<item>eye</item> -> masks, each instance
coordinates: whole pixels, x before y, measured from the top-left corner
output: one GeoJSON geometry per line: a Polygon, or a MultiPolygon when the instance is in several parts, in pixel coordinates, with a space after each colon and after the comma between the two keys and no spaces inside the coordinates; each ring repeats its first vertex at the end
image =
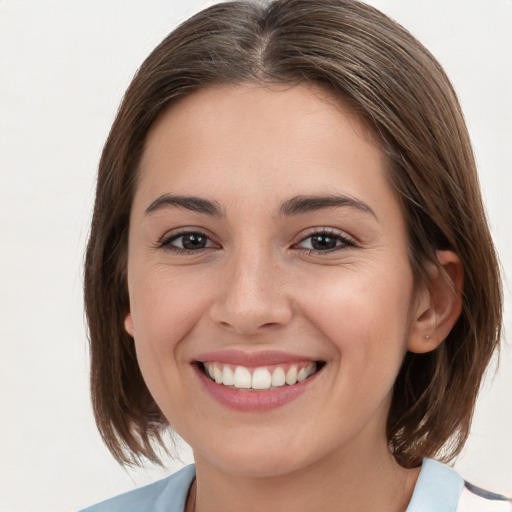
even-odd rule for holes
{"type": "Polygon", "coordinates": [[[316,232],[302,239],[296,247],[313,252],[327,252],[347,247],[352,247],[356,245],[351,239],[336,232],[325,230],[327,231],[322,231],[316,232]]]}
{"type": "Polygon", "coordinates": [[[204,249],[215,246],[215,245],[208,236],[200,232],[183,232],[169,236],[163,239],[160,244],[160,247],[175,251],[176,252],[181,252],[185,253],[198,251],[204,249]]]}

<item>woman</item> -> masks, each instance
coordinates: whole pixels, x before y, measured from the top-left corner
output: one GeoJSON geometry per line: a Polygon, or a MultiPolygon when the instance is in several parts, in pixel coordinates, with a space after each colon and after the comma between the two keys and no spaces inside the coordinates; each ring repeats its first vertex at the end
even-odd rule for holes
{"type": "Polygon", "coordinates": [[[86,260],[85,295],[91,340],[93,401],[99,430],[113,455],[122,463],[133,463],[144,457],[157,462],[163,433],[171,427],[193,447],[195,464],[164,481],[93,507],[91,511],[137,510],[224,511],[243,509],[312,510],[454,511],[470,506],[511,508],[497,496],[483,496],[449,468],[429,459],[448,461],[459,453],[467,436],[481,377],[498,343],[501,323],[501,295],[498,267],[483,210],[469,138],[454,91],[438,63],[409,33],[375,9],[354,1],[283,0],[262,5],[236,2],[214,6],[191,18],[163,41],[146,60],[129,88],[113,126],[100,163],[95,211],[86,260]]]}

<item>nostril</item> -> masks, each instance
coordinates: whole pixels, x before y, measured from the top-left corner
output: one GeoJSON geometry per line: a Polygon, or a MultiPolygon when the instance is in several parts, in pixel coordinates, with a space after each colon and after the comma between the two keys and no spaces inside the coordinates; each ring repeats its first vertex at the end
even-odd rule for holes
{"type": "Polygon", "coordinates": [[[269,322],[260,326],[261,329],[265,329],[266,328],[268,329],[279,326],[280,324],[276,322],[269,322]]]}

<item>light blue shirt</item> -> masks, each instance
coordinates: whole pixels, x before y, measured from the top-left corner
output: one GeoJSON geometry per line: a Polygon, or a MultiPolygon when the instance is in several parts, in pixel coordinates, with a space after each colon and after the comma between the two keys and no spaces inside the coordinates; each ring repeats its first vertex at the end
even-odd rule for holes
{"type": "Polygon", "coordinates": [[[165,478],[154,483],[110,499],[86,509],[80,512],[184,512],[187,497],[189,489],[195,477],[195,465],[189,465],[169,477],[165,478]]]}
{"type": "Polygon", "coordinates": [[[464,481],[460,475],[451,468],[447,466],[430,459],[424,459],[420,473],[415,487],[414,492],[406,512],[455,512],[464,486],[464,481]]]}
{"type": "MultiPolygon", "coordinates": [[[[424,459],[412,498],[406,512],[449,512],[480,511],[484,512],[512,510],[511,502],[502,497],[486,493],[465,483],[462,477],[450,467],[429,459],[424,459]],[[465,496],[462,500],[461,495],[465,496]]],[[[86,509],[80,512],[184,512],[188,491],[195,478],[195,465],[189,465],[171,476],[152,484],[108,500],[86,509]]]]}

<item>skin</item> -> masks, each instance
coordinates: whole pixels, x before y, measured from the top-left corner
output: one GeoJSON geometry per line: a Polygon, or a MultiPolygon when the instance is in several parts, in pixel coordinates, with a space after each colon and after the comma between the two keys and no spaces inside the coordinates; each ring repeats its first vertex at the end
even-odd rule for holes
{"type": "MultiPolygon", "coordinates": [[[[401,468],[390,453],[384,431],[394,382],[407,349],[420,352],[434,349],[444,338],[457,318],[461,303],[448,282],[432,269],[432,284],[428,289],[415,286],[408,256],[408,243],[403,213],[386,176],[386,160],[375,137],[342,105],[319,88],[302,85],[292,87],[218,86],[201,90],[173,105],[153,127],[148,136],[130,220],[128,270],[130,308],[125,324],[135,343],[140,367],[151,393],[175,430],[193,447],[198,475],[193,491],[196,511],[274,510],[299,512],[345,510],[401,511],[407,508],[419,470],[401,468]],[[279,408],[262,412],[240,412],[223,406],[204,391],[193,363],[201,353],[227,349],[253,353],[272,349],[326,363],[300,396],[279,408]],[[291,214],[282,213],[282,205],[295,196],[345,196],[367,206],[366,210],[350,204],[291,214]],[[146,211],[163,194],[198,197],[215,203],[222,216],[198,212],[182,206],[165,205],[146,211]],[[204,248],[183,251],[182,231],[200,233],[209,241],[204,248]],[[327,250],[313,250],[311,234],[328,231],[336,246],[327,250]]],[[[459,291],[463,277],[456,255],[445,251],[437,256],[459,291]]]]}

